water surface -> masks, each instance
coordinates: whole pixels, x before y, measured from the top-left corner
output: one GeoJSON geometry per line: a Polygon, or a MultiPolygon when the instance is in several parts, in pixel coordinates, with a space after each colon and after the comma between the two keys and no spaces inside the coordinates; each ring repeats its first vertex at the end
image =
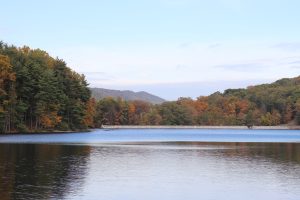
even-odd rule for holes
{"type": "Polygon", "coordinates": [[[64,143],[62,144],[71,143],[87,144],[96,143],[105,143],[128,142],[182,142],[186,141],[191,142],[261,142],[300,142],[300,130],[253,130],[219,129],[117,129],[113,130],[103,129],[97,129],[87,133],[75,133],[71,134],[69,133],[47,134],[25,134],[0,136],[0,143],[64,143]]]}
{"type": "Polygon", "coordinates": [[[116,131],[97,131],[90,133],[62,134],[52,134],[44,135],[41,140],[39,135],[0,136],[0,155],[0,199],[83,199],[142,200],[162,199],[171,200],[188,199],[192,200],[205,199],[247,199],[285,199],[298,200],[300,195],[300,144],[296,142],[299,136],[298,131],[263,131],[263,137],[252,137],[258,132],[252,131],[250,136],[248,131],[230,130],[212,131],[213,137],[206,136],[203,138],[216,139],[222,138],[226,141],[212,142],[199,142],[201,133],[209,135],[210,131],[186,131],[187,136],[182,136],[185,130],[177,131],[168,130],[162,136],[163,130],[157,130],[142,132],[145,130],[120,130],[116,131]],[[273,135],[286,140],[282,142],[263,141],[273,135]],[[255,142],[228,142],[229,138],[235,139],[242,136],[239,140],[258,140],[255,142]]]}

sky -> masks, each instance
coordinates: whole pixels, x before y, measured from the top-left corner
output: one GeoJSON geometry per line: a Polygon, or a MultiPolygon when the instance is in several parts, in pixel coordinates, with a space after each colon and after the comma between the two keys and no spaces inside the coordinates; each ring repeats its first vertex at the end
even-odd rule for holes
{"type": "Polygon", "coordinates": [[[85,75],[91,87],[126,90],[145,91],[152,93],[168,100],[175,100],[179,97],[196,97],[210,94],[216,91],[222,91],[227,88],[239,88],[262,83],[269,83],[284,77],[294,77],[300,75],[300,1],[296,0],[165,0],[84,0],[54,0],[44,1],[32,0],[22,1],[12,0],[8,1],[0,0],[1,9],[0,16],[0,40],[18,46],[28,45],[32,48],[39,48],[49,52],[51,56],[65,60],[70,68],[85,75]]]}

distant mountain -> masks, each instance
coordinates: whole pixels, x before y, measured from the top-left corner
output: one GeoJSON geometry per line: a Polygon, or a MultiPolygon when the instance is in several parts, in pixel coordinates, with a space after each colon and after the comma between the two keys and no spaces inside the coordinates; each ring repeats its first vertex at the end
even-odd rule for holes
{"type": "Polygon", "coordinates": [[[165,102],[165,100],[159,97],[143,91],[139,92],[135,92],[128,90],[120,91],[122,90],[115,90],[100,88],[90,88],[90,89],[92,92],[92,96],[98,100],[106,97],[121,98],[125,100],[130,101],[139,100],[147,102],[154,104],[160,104],[164,102],[165,102]]]}

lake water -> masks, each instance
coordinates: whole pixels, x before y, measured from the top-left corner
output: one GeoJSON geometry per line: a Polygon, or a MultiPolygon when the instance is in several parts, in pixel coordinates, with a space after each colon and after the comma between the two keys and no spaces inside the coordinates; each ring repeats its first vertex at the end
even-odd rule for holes
{"type": "Polygon", "coordinates": [[[212,200],[217,199],[245,200],[249,199],[300,200],[300,131],[276,130],[160,130],[98,130],[88,133],[29,135],[11,135],[0,136],[0,199],[79,199],[150,200],[161,199],[172,200],[187,199],[192,200],[207,199],[212,200]]]}

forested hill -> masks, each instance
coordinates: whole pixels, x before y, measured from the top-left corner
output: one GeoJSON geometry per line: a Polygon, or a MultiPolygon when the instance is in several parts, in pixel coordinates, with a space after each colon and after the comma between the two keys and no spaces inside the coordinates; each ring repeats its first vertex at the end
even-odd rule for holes
{"type": "Polygon", "coordinates": [[[251,106],[250,113],[253,117],[254,120],[259,121],[266,125],[271,124],[275,125],[280,123],[285,124],[289,123],[296,124],[294,123],[300,124],[300,76],[293,78],[287,78],[281,79],[273,83],[269,84],[265,84],[254,86],[250,86],[246,89],[231,89],[225,90],[222,96],[225,98],[230,98],[234,97],[239,99],[243,99],[249,102],[251,106]]]}
{"type": "Polygon", "coordinates": [[[226,90],[222,93],[218,92],[208,96],[201,96],[194,100],[190,98],[180,98],[176,101],[168,102],[155,106],[139,102],[130,102],[118,101],[111,99],[106,99],[100,100],[97,104],[96,121],[98,126],[102,124],[117,125],[121,124],[128,125],[211,125],[263,125],[267,126],[271,125],[288,124],[293,125],[300,124],[300,77],[289,79],[282,79],[270,84],[266,84],[255,86],[250,86],[246,89],[230,89],[226,90]]]}
{"type": "Polygon", "coordinates": [[[143,91],[139,92],[135,92],[127,90],[122,91],[120,90],[115,90],[99,88],[90,88],[92,93],[92,96],[97,100],[99,100],[107,97],[120,98],[127,101],[134,101],[136,100],[148,102],[154,104],[160,104],[164,102],[165,102],[165,100],[159,97],[143,91]]]}
{"type": "Polygon", "coordinates": [[[63,60],[53,58],[46,52],[39,49],[31,49],[28,47],[17,48],[0,42],[0,132],[26,132],[50,130],[75,130],[84,129],[91,125],[91,117],[89,114],[89,106],[91,103],[90,97],[91,95],[84,76],[72,71],[63,60]]]}

